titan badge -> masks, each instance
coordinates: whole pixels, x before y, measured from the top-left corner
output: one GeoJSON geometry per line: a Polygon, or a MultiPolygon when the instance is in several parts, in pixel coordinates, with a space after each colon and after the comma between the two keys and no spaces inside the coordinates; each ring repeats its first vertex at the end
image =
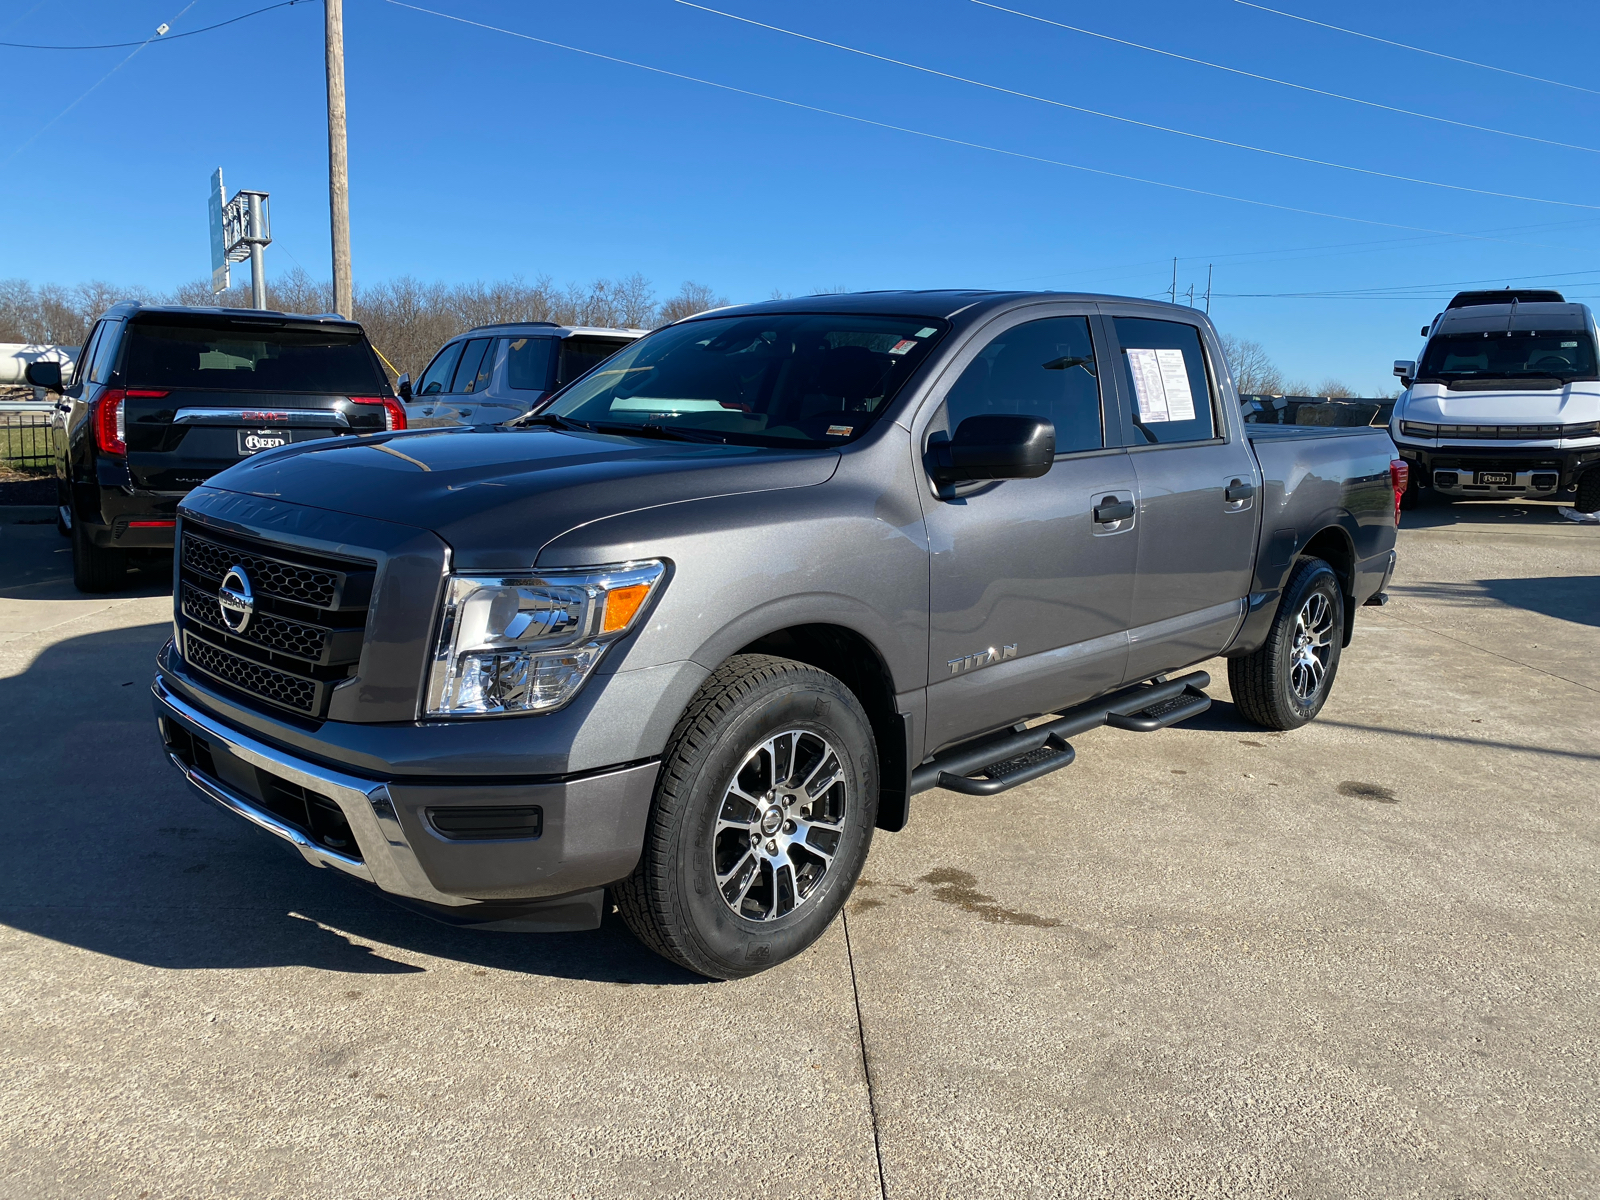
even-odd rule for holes
{"type": "Polygon", "coordinates": [[[949,660],[948,664],[952,675],[987,666],[1017,656],[1018,644],[1005,644],[1001,649],[990,647],[983,651],[949,660]]]}

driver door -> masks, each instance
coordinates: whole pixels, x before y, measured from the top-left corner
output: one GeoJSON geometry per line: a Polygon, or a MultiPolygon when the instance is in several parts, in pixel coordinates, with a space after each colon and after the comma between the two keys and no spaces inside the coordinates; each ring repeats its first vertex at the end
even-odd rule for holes
{"type": "Polygon", "coordinates": [[[1054,305],[1008,314],[978,336],[952,369],[953,380],[920,438],[923,447],[948,436],[969,416],[1010,413],[1050,419],[1056,429],[1056,460],[1045,476],[948,487],[923,499],[930,546],[930,629],[927,751],[1086,699],[1120,685],[1124,673],[1138,538],[1134,473],[1121,439],[1112,390],[1100,387],[1107,348],[1090,309],[1054,305]],[[1128,506],[1127,518],[1095,520],[1120,505],[1128,506]]]}

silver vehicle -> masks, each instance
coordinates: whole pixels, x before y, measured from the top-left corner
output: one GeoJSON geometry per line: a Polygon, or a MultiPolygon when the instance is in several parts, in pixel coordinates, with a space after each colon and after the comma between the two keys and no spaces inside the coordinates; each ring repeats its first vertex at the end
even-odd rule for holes
{"type": "Polygon", "coordinates": [[[408,424],[413,428],[502,423],[524,414],[553,392],[576,379],[646,332],[642,330],[563,326],[545,321],[478,326],[444,344],[415,385],[407,374],[399,380],[398,390],[407,407],[408,424]]]}
{"type": "Polygon", "coordinates": [[[1073,763],[1075,738],[1102,725],[1151,733],[1206,710],[1208,675],[1186,668],[1224,654],[1237,711],[1271,729],[1293,729],[1316,717],[1330,693],[1360,605],[1379,603],[1393,568],[1401,465],[1384,429],[1246,425],[1212,325],[1195,309],[1110,296],[934,291],[811,297],[704,313],[649,334],[517,422],[298,443],[252,457],[191,493],[181,505],[174,640],[160,652],[154,704],[172,761],[204,796],[294,845],[309,863],[343,872],[445,921],[507,929],[593,929],[611,901],[645,945],[708,977],[746,976],[798,954],[826,930],[855,884],[875,831],[904,828],[923,789],[991,796],[1073,763]]]}
{"type": "Polygon", "coordinates": [[[1421,334],[1428,340],[1420,360],[1398,360],[1393,366],[1405,389],[1391,415],[1391,433],[1402,457],[1411,465],[1407,505],[1416,503],[1421,488],[1452,499],[1550,499],[1571,488],[1576,509],[1587,514],[1600,510],[1600,364],[1595,317],[1586,304],[1568,303],[1558,291],[1510,289],[1459,293],[1421,334]]]}

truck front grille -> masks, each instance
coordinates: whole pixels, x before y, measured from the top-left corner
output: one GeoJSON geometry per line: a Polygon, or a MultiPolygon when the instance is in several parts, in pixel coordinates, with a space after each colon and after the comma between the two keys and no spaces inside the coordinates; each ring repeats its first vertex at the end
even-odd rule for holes
{"type": "Polygon", "coordinates": [[[325,716],[332,687],[353,674],[361,654],[375,564],[326,556],[206,528],[186,519],[180,542],[177,610],[182,656],[190,667],[259,702],[315,719],[325,716]],[[243,629],[229,628],[217,597],[224,576],[235,567],[247,576],[255,605],[243,629]]]}

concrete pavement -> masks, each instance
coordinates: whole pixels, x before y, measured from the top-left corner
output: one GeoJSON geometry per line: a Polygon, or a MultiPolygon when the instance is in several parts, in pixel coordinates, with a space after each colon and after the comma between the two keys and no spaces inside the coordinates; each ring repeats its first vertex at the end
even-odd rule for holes
{"type": "Polygon", "coordinates": [[[594,934],[537,936],[457,932],[390,906],[187,795],[157,746],[146,689],[171,604],[156,585],[106,598],[77,598],[53,527],[0,525],[0,710],[6,714],[0,909],[0,1194],[19,1197],[1254,1196],[1582,1197],[1600,1192],[1596,993],[1600,978],[1600,747],[1593,733],[1600,688],[1600,529],[1560,523],[1549,505],[1431,507],[1407,515],[1392,605],[1363,611],[1324,717],[1295,734],[1269,734],[1236,719],[1219,662],[1210,714],[1157,736],[1102,730],[1080,738],[1074,767],[989,800],[936,791],[916,798],[909,830],[879,837],[848,916],[803,958],[740,984],[697,981],[640,949],[615,918],[594,934]]]}

